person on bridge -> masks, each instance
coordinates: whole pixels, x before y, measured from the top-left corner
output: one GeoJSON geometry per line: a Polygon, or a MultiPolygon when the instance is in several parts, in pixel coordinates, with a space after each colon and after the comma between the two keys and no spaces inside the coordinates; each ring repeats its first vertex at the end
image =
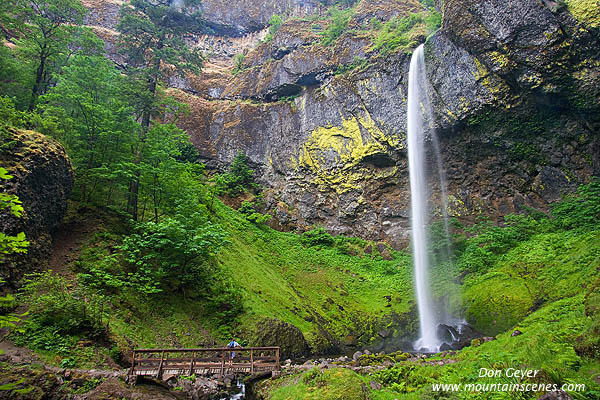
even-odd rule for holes
{"type": "MultiPolygon", "coordinates": [[[[227,345],[228,348],[232,348],[241,347],[241,346],[235,339],[231,339],[233,340],[227,345]]],[[[232,365],[233,363],[233,359],[235,358],[236,354],[233,350],[231,353],[230,351],[230,357],[229,364],[232,365]]]]}

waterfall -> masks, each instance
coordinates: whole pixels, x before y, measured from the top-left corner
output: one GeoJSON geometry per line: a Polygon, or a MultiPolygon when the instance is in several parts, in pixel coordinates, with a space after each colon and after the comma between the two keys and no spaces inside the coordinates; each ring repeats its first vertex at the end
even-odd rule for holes
{"type": "MultiPolygon", "coordinates": [[[[425,147],[425,138],[428,128],[425,117],[429,118],[431,114],[428,98],[423,45],[420,45],[414,52],[411,59],[409,74],[407,122],[407,133],[409,168],[411,196],[411,231],[413,259],[415,274],[415,281],[420,327],[420,337],[414,346],[418,350],[423,348],[433,352],[437,351],[441,344],[437,334],[438,322],[431,298],[428,278],[429,268],[428,241],[427,226],[429,222],[428,202],[429,198],[427,179],[425,147]]],[[[438,164],[442,163],[438,159],[438,164]]]]}

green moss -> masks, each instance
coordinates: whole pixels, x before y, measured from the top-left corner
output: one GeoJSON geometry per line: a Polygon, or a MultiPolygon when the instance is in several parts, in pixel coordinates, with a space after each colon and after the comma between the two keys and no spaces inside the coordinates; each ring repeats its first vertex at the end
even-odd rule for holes
{"type": "Polygon", "coordinates": [[[467,306],[467,319],[479,330],[488,335],[494,335],[509,329],[524,317],[533,304],[533,300],[527,288],[521,280],[513,278],[503,273],[490,273],[483,276],[469,281],[464,293],[464,299],[467,306]]]}
{"type": "Polygon", "coordinates": [[[358,358],[358,363],[362,366],[377,365],[381,364],[385,362],[394,363],[406,360],[410,357],[410,355],[401,351],[385,354],[364,354],[358,358]]]}
{"type": "Polygon", "coordinates": [[[370,386],[371,381],[368,377],[362,376],[355,372],[344,368],[337,368],[320,371],[317,367],[299,376],[295,375],[282,378],[275,383],[269,398],[272,400],[337,400],[342,399],[346,400],[389,399],[394,399],[398,397],[397,393],[387,390],[373,390],[370,386]]]}

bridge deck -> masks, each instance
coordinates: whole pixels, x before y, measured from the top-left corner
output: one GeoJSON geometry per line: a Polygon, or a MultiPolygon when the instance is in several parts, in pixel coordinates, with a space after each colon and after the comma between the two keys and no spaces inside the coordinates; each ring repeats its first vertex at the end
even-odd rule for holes
{"type": "Polygon", "coordinates": [[[139,349],[133,351],[132,362],[128,375],[136,377],[141,376],[160,378],[166,376],[193,375],[220,375],[233,373],[246,374],[252,374],[272,371],[277,374],[280,370],[279,347],[251,347],[247,348],[209,348],[187,349],[139,349]],[[232,353],[236,354],[231,357],[232,353]]]}

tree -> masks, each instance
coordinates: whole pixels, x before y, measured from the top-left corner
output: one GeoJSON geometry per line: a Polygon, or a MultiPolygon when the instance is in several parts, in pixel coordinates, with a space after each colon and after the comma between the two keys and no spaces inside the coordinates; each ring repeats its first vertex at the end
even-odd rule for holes
{"type": "Polygon", "coordinates": [[[3,0],[0,4],[0,38],[7,40],[13,37],[22,30],[24,23],[22,19],[13,14],[16,6],[16,0],[3,0]]]}
{"type": "Polygon", "coordinates": [[[237,196],[243,193],[250,188],[255,187],[254,178],[254,171],[248,167],[249,159],[247,155],[242,152],[238,152],[229,167],[228,171],[215,177],[215,187],[218,194],[225,194],[231,196],[237,196]]]}
{"type": "Polygon", "coordinates": [[[180,204],[173,216],[165,217],[159,222],[142,222],[137,225],[137,232],[125,238],[120,248],[126,262],[132,270],[128,282],[138,282],[138,287],[146,289],[148,293],[156,293],[165,289],[185,292],[186,288],[193,287],[202,288],[212,274],[208,263],[209,257],[217,253],[226,242],[226,233],[219,226],[212,223],[207,219],[206,210],[200,209],[193,210],[185,209],[190,205],[180,204]]]}
{"type": "MultiPolygon", "coordinates": [[[[188,167],[187,163],[178,161],[177,157],[181,155],[181,148],[189,139],[184,131],[176,127],[174,123],[154,124],[148,132],[141,161],[139,165],[141,189],[140,196],[143,202],[143,207],[141,215],[143,220],[146,213],[146,204],[150,203],[154,221],[158,222],[163,212],[169,213],[176,198],[186,190],[179,185],[194,184],[193,182],[181,182],[181,174],[185,174],[188,167]],[[177,186],[173,187],[172,182],[178,182],[177,186]]],[[[192,200],[197,202],[198,198],[192,200]]]]}
{"type": "Polygon", "coordinates": [[[39,96],[45,93],[50,84],[53,72],[58,69],[52,66],[57,64],[61,55],[68,51],[68,45],[76,26],[82,23],[85,10],[80,0],[14,0],[16,5],[12,13],[26,22],[22,39],[16,42],[26,59],[32,58],[35,71],[28,108],[29,112],[35,108],[39,96]]]}
{"type": "Polygon", "coordinates": [[[72,57],[68,65],[63,68],[56,85],[43,98],[45,103],[42,107],[45,117],[56,117],[62,124],[64,136],[61,140],[68,150],[75,169],[79,192],[80,201],[89,202],[98,189],[98,183],[103,182],[108,183],[107,203],[110,202],[115,181],[119,176],[116,172],[124,170],[123,165],[130,160],[130,148],[135,145],[136,137],[135,133],[139,128],[131,116],[133,111],[123,99],[121,88],[124,83],[124,78],[112,62],[105,58],[103,53],[104,43],[96,38],[96,44],[92,48],[96,51],[79,52],[72,57]]]}
{"type": "MultiPolygon", "coordinates": [[[[134,0],[123,5],[120,11],[120,20],[117,28],[121,34],[119,40],[119,46],[126,61],[126,72],[132,80],[130,95],[141,127],[137,148],[133,149],[134,155],[134,164],[140,165],[143,156],[145,143],[152,119],[159,116],[160,97],[159,86],[167,77],[168,66],[172,66],[180,73],[187,71],[198,72],[202,65],[203,60],[199,50],[190,48],[184,41],[184,34],[202,31],[205,27],[199,11],[200,0],[185,0],[184,7],[171,0],[134,0]]],[[[141,173],[137,171],[130,183],[128,205],[128,211],[136,221],[138,215],[138,199],[141,173]]]]}

